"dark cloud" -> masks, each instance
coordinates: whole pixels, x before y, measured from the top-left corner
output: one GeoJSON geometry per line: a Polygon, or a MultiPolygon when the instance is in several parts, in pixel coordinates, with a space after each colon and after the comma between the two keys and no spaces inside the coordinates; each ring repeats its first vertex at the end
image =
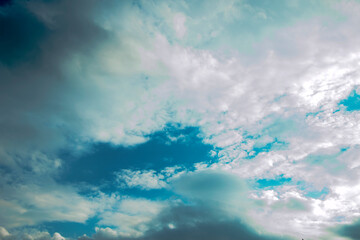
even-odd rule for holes
{"type": "MultiPolygon", "coordinates": [[[[43,1],[39,0],[27,1],[19,0],[0,8],[0,176],[0,186],[1,200],[17,202],[22,202],[24,191],[16,192],[18,188],[30,186],[30,192],[34,192],[34,185],[41,186],[46,193],[47,186],[55,184],[51,177],[63,165],[57,154],[63,148],[75,145],[76,139],[72,138],[74,130],[81,122],[74,108],[79,94],[75,89],[78,79],[72,78],[65,70],[65,66],[73,56],[90,56],[95,48],[107,38],[107,32],[95,22],[95,11],[98,7],[96,1],[43,1]]],[[[36,216],[46,217],[46,214],[35,212],[33,220],[22,222],[21,218],[28,219],[32,218],[18,215],[2,201],[0,207],[4,213],[0,219],[0,224],[6,227],[13,224],[33,224],[37,222],[36,216]]],[[[29,203],[20,203],[25,205],[29,203]]]]}
{"type": "MultiPolygon", "coordinates": [[[[31,1],[23,1],[19,0],[8,6],[2,9],[0,16],[0,33],[2,37],[0,41],[0,62],[10,67],[29,62],[33,63],[32,67],[38,67],[32,71],[39,70],[42,65],[59,64],[63,60],[65,55],[70,53],[90,50],[93,44],[104,38],[105,31],[94,22],[95,9],[99,6],[93,1],[43,1],[39,0],[31,1]]],[[[46,70],[45,68],[40,70],[46,70]]]]}
{"type": "Polygon", "coordinates": [[[16,1],[0,10],[0,57],[0,108],[1,112],[0,123],[0,144],[5,150],[7,154],[19,151],[25,152],[30,149],[36,149],[40,151],[57,149],[67,142],[66,137],[73,131],[69,126],[79,124],[77,115],[72,106],[76,103],[74,86],[77,79],[70,79],[64,71],[64,65],[73,55],[91,55],[93,49],[107,37],[107,32],[96,24],[94,20],[94,11],[97,7],[95,1],[38,1],[16,1]]]}
{"type": "MultiPolygon", "coordinates": [[[[6,66],[14,66],[21,62],[33,60],[35,55],[40,51],[40,46],[41,42],[47,34],[49,29],[33,14],[29,12],[25,6],[19,4],[15,4],[12,6],[5,7],[0,16],[0,36],[7,36],[0,38],[0,62],[6,66]]],[[[11,4],[8,0],[6,4],[11,4]]]]}
{"type": "MultiPolygon", "coordinates": [[[[136,238],[126,238],[112,235],[110,229],[99,229],[92,237],[92,239],[101,240],[110,239],[137,240],[161,240],[165,239],[180,240],[196,240],[200,239],[215,240],[270,240],[291,239],[284,236],[273,236],[257,231],[247,224],[246,220],[241,217],[242,213],[237,211],[247,207],[247,202],[242,199],[247,189],[244,183],[239,176],[224,172],[212,170],[206,170],[198,172],[185,174],[172,183],[174,191],[192,200],[190,204],[175,204],[165,209],[152,221],[147,226],[150,230],[145,232],[144,236],[136,238]],[[230,206],[233,211],[228,211],[230,206]],[[233,205],[234,202],[239,205],[233,205]]],[[[120,223],[115,225],[121,225],[120,223]]]]}
{"type": "Polygon", "coordinates": [[[235,190],[240,193],[246,191],[246,186],[244,182],[238,177],[232,174],[226,172],[216,171],[211,171],[207,170],[186,175],[174,181],[173,184],[176,191],[186,196],[193,198],[204,198],[208,199],[219,198],[220,196],[225,197],[230,193],[232,194],[235,190]]]}
{"type": "Polygon", "coordinates": [[[182,239],[193,240],[203,239],[212,240],[232,240],[236,239],[241,240],[264,240],[287,239],[285,238],[275,237],[271,237],[264,235],[260,235],[250,230],[240,223],[236,221],[228,222],[210,222],[200,223],[194,226],[183,226],[179,228],[175,229],[164,229],[160,231],[150,234],[150,236],[145,237],[142,239],[155,240],[169,239],[178,240],[184,240],[182,239]]]}
{"type": "Polygon", "coordinates": [[[359,220],[355,222],[355,223],[342,226],[338,228],[337,227],[336,233],[341,236],[349,238],[353,240],[360,240],[360,220],[359,220]]]}
{"type": "Polygon", "coordinates": [[[201,206],[188,206],[183,205],[179,206],[176,206],[163,212],[158,219],[154,220],[150,231],[146,232],[143,237],[133,238],[117,237],[109,235],[104,232],[99,231],[91,237],[81,237],[78,239],[89,239],[104,240],[108,239],[129,240],[166,240],[170,239],[175,240],[197,240],[201,239],[214,240],[271,240],[290,239],[287,237],[271,236],[266,234],[262,234],[247,226],[246,224],[239,220],[229,218],[226,214],[213,208],[209,208],[201,206]]]}
{"type": "Polygon", "coordinates": [[[178,206],[161,216],[160,221],[164,227],[157,231],[149,232],[143,239],[155,240],[168,239],[176,240],[185,239],[193,240],[192,239],[224,240],[241,239],[253,240],[268,239],[285,239],[287,238],[276,237],[272,237],[258,233],[239,220],[229,218],[226,214],[218,210],[214,210],[214,208],[210,208],[198,206],[178,206]],[[173,229],[169,228],[167,224],[172,224],[176,227],[173,229]]]}
{"type": "MultiPolygon", "coordinates": [[[[174,181],[173,185],[175,192],[179,193],[183,196],[187,197],[198,203],[191,206],[182,205],[176,206],[164,211],[159,217],[157,224],[160,224],[160,230],[148,232],[143,240],[182,239],[201,239],[216,240],[245,239],[249,240],[272,239],[284,239],[286,238],[273,237],[260,234],[250,227],[237,216],[237,214],[232,215],[224,209],[224,205],[235,207],[244,208],[247,203],[243,199],[247,190],[245,183],[239,177],[226,172],[208,170],[187,174],[174,181]],[[244,206],[237,206],[231,205],[234,201],[244,206]],[[174,228],[169,228],[169,224],[173,224],[174,228]]],[[[159,226],[153,226],[152,229],[155,229],[159,226]]]]}

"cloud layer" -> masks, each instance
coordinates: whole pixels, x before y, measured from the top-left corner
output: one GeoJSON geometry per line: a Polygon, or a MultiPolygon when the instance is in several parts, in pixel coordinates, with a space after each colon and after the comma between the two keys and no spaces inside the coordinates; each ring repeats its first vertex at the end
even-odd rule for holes
{"type": "MultiPolygon", "coordinates": [[[[64,239],[56,230],[50,233],[40,225],[55,221],[88,224],[89,219],[96,218],[92,233],[79,239],[285,239],[289,238],[338,239],[342,236],[355,239],[360,206],[359,161],[360,127],[357,97],[359,92],[360,32],[358,28],[360,4],[355,1],[282,1],[269,7],[266,2],[232,1],[218,3],[214,1],[120,1],[25,1],[19,0],[0,5],[0,37],[0,64],[0,192],[0,239],[58,239],[64,239]],[[193,144],[186,127],[197,129],[196,137],[212,149],[207,156],[188,167],[188,155],[176,153],[184,159],[176,162],[169,158],[156,159],[165,148],[157,145],[143,157],[143,167],[124,167],[106,162],[107,178],[91,173],[96,179],[73,182],[63,180],[72,165],[71,174],[86,174],[82,170],[96,171],[96,167],[87,168],[81,157],[95,155],[102,145],[124,151],[112,162],[125,161],[127,148],[135,151],[155,138],[159,132],[166,136],[163,146],[178,146],[174,143],[193,144]],[[173,135],[168,126],[179,129],[181,133],[173,135]]],[[[100,154],[94,165],[105,164],[105,157],[100,154]]]]}

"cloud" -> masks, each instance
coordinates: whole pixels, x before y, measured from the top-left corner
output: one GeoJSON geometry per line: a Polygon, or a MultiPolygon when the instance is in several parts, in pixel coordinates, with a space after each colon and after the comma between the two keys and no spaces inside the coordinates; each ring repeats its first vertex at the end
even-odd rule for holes
{"type": "Polygon", "coordinates": [[[171,222],[172,225],[163,226],[161,230],[150,233],[142,239],[218,239],[250,239],[248,240],[257,239],[288,239],[285,237],[272,237],[265,234],[261,234],[256,232],[239,221],[235,220],[223,219],[222,213],[214,213],[214,210],[200,207],[188,207],[181,206],[173,208],[167,215],[162,216],[166,223],[171,222]]]}
{"type": "MultiPolygon", "coordinates": [[[[20,226],[55,220],[83,222],[96,212],[91,197],[79,195],[79,186],[70,186],[56,182],[56,176],[67,162],[59,156],[64,149],[82,153],[91,143],[104,142],[115,145],[132,146],[147,141],[151,133],[161,130],[168,123],[199,127],[204,141],[215,146],[219,162],[202,165],[215,170],[227,170],[226,174],[217,172],[189,173],[172,182],[175,192],[196,202],[221,203],[221,209],[227,213],[236,208],[241,212],[246,207],[255,209],[251,216],[260,221],[263,215],[246,197],[247,187],[234,174],[244,179],[275,178],[280,174],[319,189],[325,187],[330,190],[324,199],[306,197],[306,191],[296,184],[288,188],[281,186],[268,191],[259,190],[259,205],[264,204],[268,221],[292,232],[305,230],[309,236],[324,234],[325,227],[335,225],[338,216],[351,221],[359,208],[358,200],[353,200],[352,192],[357,192],[359,187],[357,148],[360,143],[359,112],[346,112],[337,105],[359,85],[359,29],[354,27],[359,21],[359,3],[349,1],[326,5],[329,11],[336,10],[344,18],[340,20],[326,17],[303,19],[272,28],[271,37],[256,34],[252,54],[240,54],[237,42],[242,35],[230,27],[242,22],[242,17],[264,13],[269,20],[275,16],[263,6],[246,6],[235,1],[225,3],[201,4],[199,9],[185,3],[143,2],[134,5],[129,2],[108,2],[100,5],[96,2],[72,2],[14,1],[11,5],[1,6],[0,17],[1,35],[8,36],[0,41],[0,71],[2,87],[0,93],[1,124],[0,153],[2,197],[0,203],[1,211],[10,217],[0,219],[3,226],[20,226]],[[284,148],[255,153],[257,146],[283,141],[284,148]],[[222,47],[224,42],[232,48],[231,55],[215,51],[213,47],[222,47]],[[314,225],[314,230],[310,233],[309,225],[314,225]],[[320,160],[327,164],[315,164],[320,160]]],[[[124,170],[118,177],[130,187],[145,189],[156,189],[167,186],[172,180],[164,172],[124,170]]],[[[156,214],[133,216],[117,212],[104,214],[103,224],[130,219],[134,225],[124,227],[141,233],[135,226],[145,226],[156,214]]],[[[160,230],[152,233],[160,238],[166,233],[187,236],[190,226],[173,230],[160,230]]],[[[213,226],[213,222],[201,222],[199,233],[213,226]]],[[[238,222],[226,219],[222,229],[235,226],[238,222]]]]}
{"type": "Polygon", "coordinates": [[[11,234],[4,228],[0,226],[0,240],[27,240],[67,240],[57,232],[55,232],[52,237],[48,232],[40,231],[39,231],[35,229],[30,229],[26,231],[22,232],[18,232],[13,234],[11,234]]]}
{"type": "Polygon", "coordinates": [[[45,221],[63,221],[84,222],[91,216],[95,214],[99,206],[95,199],[89,199],[78,194],[76,189],[72,187],[59,185],[54,183],[42,184],[19,184],[7,186],[2,186],[2,190],[5,195],[0,201],[0,207],[2,214],[0,218],[0,225],[7,227],[14,227],[38,224],[45,221]]]}
{"type": "Polygon", "coordinates": [[[212,171],[207,170],[201,171],[200,171],[183,175],[179,178],[175,179],[172,184],[174,191],[190,199],[197,200],[208,203],[212,201],[219,203],[232,202],[236,202],[240,205],[244,202],[244,198],[246,198],[246,193],[248,189],[244,180],[235,175],[222,171],[212,171]]]}
{"type": "Polygon", "coordinates": [[[334,230],[338,235],[349,238],[354,240],[359,239],[360,239],[360,226],[359,221],[356,221],[351,224],[350,224],[339,226],[334,230]]]}
{"type": "Polygon", "coordinates": [[[199,231],[195,238],[200,236],[207,237],[207,229],[217,224],[225,228],[234,229],[236,234],[246,233],[255,239],[262,239],[255,231],[260,231],[264,232],[264,230],[251,230],[249,225],[248,210],[253,205],[248,195],[249,191],[244,180],[235,175],[223,171],[207,170],[200,170],[192,173],[184,173],[177,177],[169,179],[169,189],[172,189],[180,199],[169,199],[165,201],[154,201],[138,198],[125,198],[119,199],[112,204],[112,207],[102,210],[98,216],[101,220],[98,223],[98,227],[93,237],[95,239],[145,239],[170,238],[174,237],[178,234],[188,236],[192,230],[199,231]],[[240,227],[244,229],[237,233],[235,229],[240,227]]]}
{"type": "Polygon", "coordinates": [[[164,180],[164,176],[161,174],[157,175],[155,171],[154,170],[136,171],[127,170],[123,170],[122,172],[118,174],[117,179],[117,180],[121,182],[125,182],[125,186],[128,187],[139,187],[139,188],[148,190],[149,189],[158,189],[166,187],[166,183],[164,180]]]}
{"type": "Polygon", "coordinates": [[[157,189],[168,188],[168,182],[180,176],[186,172],[183,168],[178,166],[168,167],[158,172],[154,170],[134,170],[125,169],[120,172],[115,173],[116,179],[123,187],[132,188],[139,188],[144,190],[157,189]]]}
{"type": "Polygon", "coordinates": [[[65,78],[62,70],[65,59],[75,53],[85,52],[94,47],[94,43],[105,36],[105,31],[95,25],[89,17],[94,4],[90,3],[84,5],[67,2],[52,2],[47,4],[41,1],[14,1],[11,5],[1,9],[1,30],[6,37],[1,42],[0,74],[3,76],[1,80],[3,88],[1,88],[1,109],[3,117],[1,121],[1,129],[2,135],[0,139],[2,159],[1,164],[7,166],[17,164],[13,158],[13,154],[22,155],[32,154],[32,150],[47,153],[57,151],[68,144],[67,137],[63,127],[77,118],[66,114],[68,108],[65,103],[62,93],[69,90],[68,86],[69,82],[65,78]],[[82,8],[81,15],[77,14],[72,10],[82,8]],[[51,26],[47,25],[50,20],[55,23],[51,26]]]}
{"type": "Polygon", "coordinates": [[[182,14],[180,13],[174,16],[174,28],[176,32],[176,36],[179,38],[183,38],[186,33],[186,29],[185,25],[186,17],[182,14]]]}
{"type": "Polygon", "coordinates": [[[135,237],[140,236],[148,230],[150,222],[155,219],[158,214],[165,208],[167,204],[166,202],[148,200],[146,199],[126,198],[121,200],[118,204],[114,205],[113,208],[102,212],[99,216],[100,220],[98,223],[99,226],[110,226],[115,228],[115,230],[108,228],[98,228],[96,234],[101,236],[105,234],[106,236],[110,235],[122,237],[129,237],[127,236],[135,237]]]}
{"type": "MultiPolygon", "coordinates": [[[[330,76],[334,70],[340,77],[351,73],[354,60],[344,60],[343,69],[331,69],[331,63],[324,63],[328,54],[326,47],[339,44],[317,28],[321,23],[315,21],[313,28],[303,29],[301,24],[290,30],[299,37],[306,32],[312,36],[319,36],[301,43],[289,38],[280,31],[275,34],[276,38],[286,42],[286,46],[303,49],[290,64],[287,60],[288,56],[274,45],[277,41],[269,41],[259,47],[267,56],[253,64],[244,64],[240,59],[232,58],[222,61],[210,51],[185,48],[176,44],[171,45],[162,29],[145,22],[154,18],[133,6],[110,3],[94,13],[95,3],[89,4],[83,16],[74,17],[72,11],[65,11],[71,3],[55,4],[45,4],[40,1],[24,6],[20,5],[26,13],[27,7],[38,22],[50,31],[44,38],[43,50],[36,53],[44,57],[57,57],[53,60],[66,62],[62,68],[51,71],[52,78],[41,68],[41,64],[35,61],[36,67],[29,67],[28,71],[37,70],[45,76],[33,78],[32,86],[36,86],[36,79],[43,79],[40,97],[51,90],[54,77],[59,75],[60,80],[53,96],[46,96],[35,103],[24,109],[11,107],[20,112],[7,114],[10,118],[8,122],[16,123],[14,114],[28,112],[47,121],[52,128],[45,131],[59,140],[51,143],[67,144],[69,140],[63,135],[65,131],[72,136],[77,136],[78,144],[85,140],[111,142],[115,144],[132,145],[146,141],[146,134],[160,129],[169,121],[183,123],[187,125],[201,125],[207,136],[216,136],[227,131],[236,134],[231,129],[242,127],[248,128],[264,117],[274,112],[282,114],[282,109],[287,108],[291,111],[312,111],[312,107],[325,95],[332,99],[339,98],[355,83],[349,81],[344,85],[337,79],[323,81],[321,75],[328,71],[330,76]],[[314,50],[308,45],[312,43],[322,42],[325,50],[319,53],[323,58],[319,59],[317,66],[313,66],[314,50]],[[328,81],[332,85],[337,83],[336,93],[326,94],[328,81]],[[225,131],[216,132],[215,119],[222,119],[219,128],[225,131]],[[81,35],[87,40],[85,45],[79,44],[83,39],[74,32],[85,31],[81,35]],[[125,24],[133,18],[139,18],[132,25],[131,29],[125,24]],[[51,47],[55,45],[59,49],[65,48],[64,53],[58,50],[56,55],[51,47]],[[294,101],[300,104],[300,109],[290,107],[294,101]],[[70,16],[59,18],[61,10],[70,16]],[[281,95],[285,95],[280,102],[272,102],[281,95]],[[56,39],[69,39],[69,43],[60,42],[56,39]],[[316,94],[310,91],[322,88],[322,91],[316,94]],[[73,19],[73,24],[66,24],[66,19],[73,19]],[[106,77],[101,77],[101,72],[107,72],[106,77]],[[303,66],[304,59],[311,59],[303,66]],[[109,13],[105,18],[102,11],[109,13]],[[113,11],[107,10],[110,5],[113,11]],[[75,105],[67,104],[74,101],[75,105]]],[[[28,136],[42,138],[41,128],[26,117],[21,121],[32,133],[28,136]]],[[[148,6],[157,14],[174,6],[159,5],[148,6]]],[[[228,6],[222,6],[212,11],[227,12],[228,6]]],[[[213,144],[224,145],[214,139],[213,144]]],[[[3,94],[13,99],[14,94],[3,94]]],[[[18,98],[16,102],[24,102],[23,98],[18,98]]],[[[162,18],[167,19],[168,15],[163,15],[162,18]]],[[[25,136],[19,136],[26,142],[25,136]]],[[[14,76],[16,80],[22,76],[14,76]]]]}
{"type": "Polygon", "coordinates": [[[152,206],[155,202],[131,199],[122,203],[121,211],[125,211],[125,213],[118,214],[113,211],[108,214],[107,223],[103,220],[99,223],[107,225],[118,225],[118,227],[112,228],[97,228],[95,234],[90,239],[177,239],[291,239],[285,236],[271,236],[262,229],[255,230],[247,224],[245,211],[250,204],[245,205],[247,196],[245,186],[241,179],[234,175],[229,175],[223,172],[213,171],[208,170],[187,175],[183,175],[172,182],[172,185],[176,192],[188,197],[187,204],[177,201],[169,202],[167,206],[163,206],[159,212],[156,207],[152,206]],[[133,228],[142,231],[137,234],[130,232],[126,229],[127,224],[133,228]],[[123,230],[127,230],[128,236],[124,234],[123,230]]]}

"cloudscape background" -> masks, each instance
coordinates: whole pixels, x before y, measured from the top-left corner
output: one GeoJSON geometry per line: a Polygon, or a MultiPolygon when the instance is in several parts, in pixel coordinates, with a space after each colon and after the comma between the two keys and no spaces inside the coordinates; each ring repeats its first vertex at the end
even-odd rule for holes
{"type": "Polygon", "coordinates": [[[296,239],[351,240],[360,239],[360,27],[360,2],[353,0],[292,0],[162,1],[28,0],[1,0],[0,9],[0,240],[57,240],[71,239],[86,240],[116,239],[121,240],[200,240],[292,240],[296,239]]]}

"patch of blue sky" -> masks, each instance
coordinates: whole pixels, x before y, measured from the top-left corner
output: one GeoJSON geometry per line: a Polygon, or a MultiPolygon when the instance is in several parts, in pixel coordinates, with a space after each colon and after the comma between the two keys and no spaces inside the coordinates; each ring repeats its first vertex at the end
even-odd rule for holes
{"type": "Polygon", "coordinates": [[[345,221],[346,221],[347,217],[345,216],[336,216],[332,219],[336,222],[337,222],[341,223],[345,221]]]}
{"type": "Polygon", "coordinates": [[[326,187],[322,188],[324,189],[318,190],[311,190],[305,191],[304,196],[308,198],[320,199],[324,199],[326,195],[330,194],[329,193],[329,189],[326,187]]]}
{"type": "Polygon", "coordinates": [[[284,176],[285,175],[281,174],[272,179],[258,179],[254,181],[252,185],[255,187],[253,188],[261,189],[265,189],[270,190],[268,189],[273,189],[276,187],[284,185],[292,184],[292,179],[284,176]]]}
{"type": "Polygon", "coordinates": [[[282,94],[278,95],[277,97],[275,97],[273,101],[275,102],[279,102],[288,95],[286,94],[282,94]]]}
{"type": "Polygon", "coordinates": [[[267,178],[253,179],[249,179],[248,182],[249,186],[250,186],[255,189],[271,190],[275,189],[280,186],[293,184],[293,182],[291,178],[283,176],[285,175],[283,174],[279,174],[281,175],[276,176],[273,178],[267,178]]]}
{"type": "Polygon", "coordinates": [[[204,144],[200,135],[199,129],[194,127],[181,128],[173,127],[166,127],[163,131],[157,132],[147,137],[151,140],[144,143],[132,147],[114,146],[110,144],[102,143],[98,143],[93,145],[90,151],[80,156],[73,155],[70,151],[64,151],[61,158],[68,163],[64,167],[62,172],[58,177],[58,181],[73,184],[83,183],[96,186],[103,186],[106,190],[113,191],[118,190],[117,186],[110,187],[115,177],[114,173],[124,169],[137,170],[151,170],[160,171],[167,167],[177,166],[181,166],[192,171],[195,163],[202,162],[210,163],[215,160],[209,153],[213,149],[212,145],[204,144]]]}
{"type": "Polygon", "coordinates": [[[315,117],[319,114],[325,111],[323,110],[319,110],[321,111],[311,112],[306,113],[306,117],[311,117],[309,116],[314,117],[315,117]]]}
{"type": "Polygon", "coordinates": [[[165,188],[155,189],[147,189],[145,190],[141,188],[135,187],[121,187],[112,185],[108,184],[110,185],[104,186],[100,189],[104,192],[111,193],[117,193],[118,195],[125,196],[155,200],[160,200],[158,201],[167,200],[171,198],[174,197],[174,192],[170,189],[165,188]]]}
{"type": "Polygon", "coordinates": [[[328,195],[330,191],[328,187],[324,187],[320,189],[315,187],[311,184],[304,181],[297,181],[297,183],[296,184],[298,189],[302,191],[302,192],[305,197],[317,199],[322,199],[322,200],[328,195]]]}
{"type": "Polygon", "coordinates": [[[270,179],[271,178],[263,179],[258,179],[255,181],[250,182],[250,185],[257,189],[271,190],[275,190],[279,187],[284,186],[294,186],[299,190],[300,190],[305,197],[309,198],[320,199],[324,199],[329,193],[329,188],[325,187],[324,186],[321,190],[316,188],[310,184],[303,181],[299,181],[289,177],[285,177],[284,174],[282,174],[270,179]]]}
{"type": "Polygon", "coordinates": [[[256,144],[255,142],[254,148],[251,150],[253,151],[257,152],[255,153],[265,152],[281,150],[287,149],[286,148],[288,145],[288,143],[283,141],[279,141],[276,137],[274,140],[274,141],[264,144],[266,145],[256,144]]]}
{"type": "Polygon", "coordinates": [[[267,152],[274,151],[284,150],[288,147],[288,143],[284,141],[281,141],[276,138],[271,142],[265,143],[258,143],[257,141],[254,145],[254,146],[249,153],[249,155],[244,159],[251,159],[255,157],[259,154],[263,152],[267,152]]]}
{"type": "Polygon", "coordinates": [[[95,233],[95,228],[100,220],[98,217],[94,217],[90,218],[84,223],[61,221],[57,221],[45,222],[37,226],[38,229],[43,229],[47,231],[52,235],[56,232],[58,232],[70,239],[76,239],[80,236],[85,235],[90,236],[95,233]]]}
{"type": "Polygon", "coordinates": [[[346,99],[340,101],[339,103],[339,107],[343,106],[344,107],[346,111],[359,111],[360,109],[360,95],[358,94],[357,94],[356,90],[353,90],[350,94],[346,99]]]}

